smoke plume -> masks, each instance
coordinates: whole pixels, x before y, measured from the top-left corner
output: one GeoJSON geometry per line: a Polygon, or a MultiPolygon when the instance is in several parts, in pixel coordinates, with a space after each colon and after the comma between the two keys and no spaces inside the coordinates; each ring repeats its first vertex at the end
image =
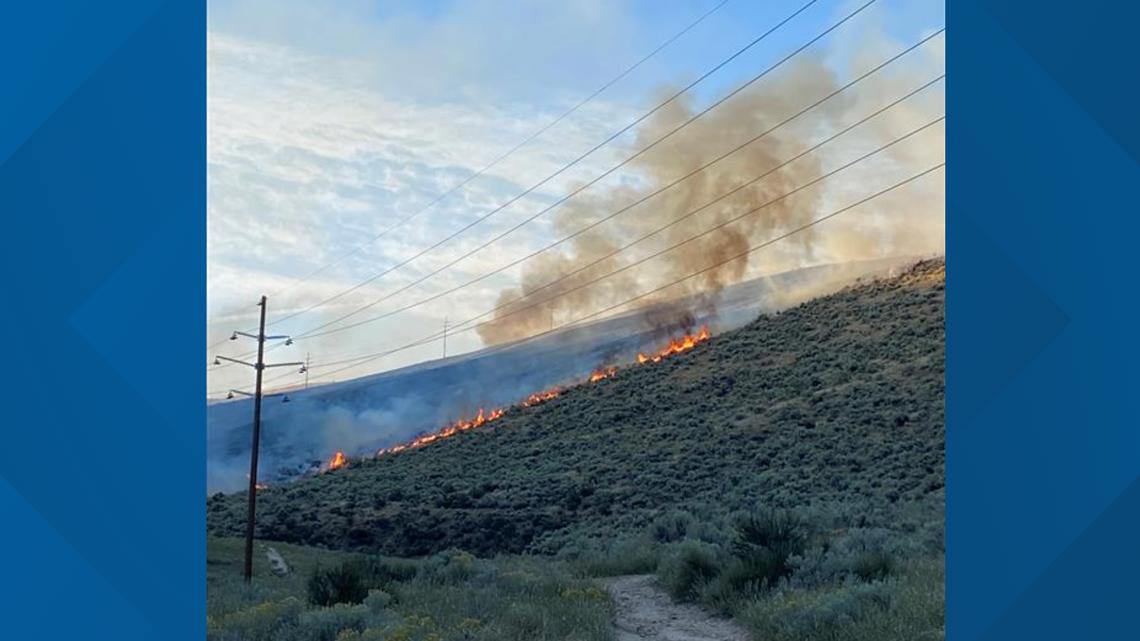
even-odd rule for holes
{"type": "MultiPolygon", "coordinates": [[[[941,175],[934,186],[916,183],[833,220],[794,234],[764,250],[731,260],[751,247],[802,226],[842,206],[926,168],[943,157],[943,130],[938,125],[843,173],[784,198],[787,193],[941,115],[942,89],[939,84],[786,166],[772,170],[804,150],[911,91],[942,72],[941,41],[931,41],[928,51],[920,50],[684,181],[524,264],[520,284],[499,291],[496,317],[476,328],[485,344],[510,342],[583,318],[692,274],[701,274],[617,309],[622,311],[654,305],[646,320],[666,330],[683,326],[695,314],[715,313],[718,295],[725,286],[748,278],[819,264],[941,252],[944,234],[941,175]],[[645,257],[693,237],[771,201],[759,211],[636,266],[619,271],[645,257]],[[689,217],[685,215],[767,172],[767,176],[689,217]],[[680,221],[619,253],[617,249],[675,221],[680,221]]],[[[560,239],[672,183],[747,140],[770,129],[901,49],[897,47],[862,47],[872,53],[856,56],[838,71],[821,57],[797,57],[625,166],[637,178],[614,185],[597,184],[554,211],[553,232],[560,239]]],[[[684,95],[656,113],[639,130],[623,158],[651,144],[702,109],[684,95]]]]}

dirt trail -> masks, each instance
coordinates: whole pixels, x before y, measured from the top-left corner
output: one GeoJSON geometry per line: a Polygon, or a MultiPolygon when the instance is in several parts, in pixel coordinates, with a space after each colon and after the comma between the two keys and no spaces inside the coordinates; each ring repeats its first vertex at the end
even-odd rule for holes
{"type": "Polygon", "coordinates": [[[619,576],[609,580],[604,585],[614,599],[617,611],[615,624],[617,641],[749,641],[749,636],[744,630],[730,621],[714,617],[697,606],[674,603],[666,593],[656,586],[652,575],[619,576]]]}

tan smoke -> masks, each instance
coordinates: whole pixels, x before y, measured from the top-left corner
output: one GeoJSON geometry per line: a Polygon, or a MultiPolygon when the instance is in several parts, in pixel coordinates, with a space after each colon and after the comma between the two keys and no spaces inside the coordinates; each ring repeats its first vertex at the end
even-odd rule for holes
{"type": "MultiPolygon", "coordinates": [[[[754,184],[622,252],[599,261],[634,240],[673,221],[775,167],[819,141],[912,90],[941,72],[940,54],[914,56],[917,62],[873,77],[703,171],[563,245],[525,262],[520,283],[499,292],[497,317],[477,328],[487,345],[517,340],[608,308],[705,268],[701,275],[634,302],[637,307],[685,298],[690,303],[657,308],[651,319],[662,327],[684,324],[696,312],[712,312],[719,292],[727,285],[749,278],[819,263],[937,252],[944,242],[941,173],[910,190],[900,190],[849,215],[793,235],[769,248],[720,265],[748,248],[803,225],[852,200],[910,175],[943,157],[943,131],[938,124],[861,167],[777,201],[755,213],[625,271],[601,278],[650,254],[690,238],[782,195],[942,114],[940,85],[851,132],[841,139],[778,170],[754,184]]],[[[595,185],[556,210],[552,230],[559,239],[646,196],[780,122],[835,90],[844,82],[889,57],[889,53],[871,61],[852,60],[843,80],[820,58],[799,56],[625,166],[634,179],[612,186],[595,185]]],[[[625,156],[644,148],[698,111],[691,101],[679,98],[658,112],[640,129],[625,156]]]]}

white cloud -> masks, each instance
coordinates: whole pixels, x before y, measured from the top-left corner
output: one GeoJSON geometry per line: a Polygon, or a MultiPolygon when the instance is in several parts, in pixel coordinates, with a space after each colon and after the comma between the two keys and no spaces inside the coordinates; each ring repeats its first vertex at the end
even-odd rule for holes
{"type": "MultiPolygon", "coordinates": [[[[607,94],[461,190],[392,233],[343,258],[344,254],[415,212],[551,120],[623,63],[654,46],[628,34],[637,32],[610,3],[523,3],[521,11],[542,13],[522,41],[503,43],[505,24],[523,24],[518,16],[504,21],[503,8],[460,0],[431,20],[400,9],[384,20],[355,21],[365,5],[353,2],[317,17],[309,5],[289,3],[293,11],[262,0],[240,0],[212,13],[208,45],[208,298],[211,340],[255,323],[255,296],[287,289],[270,301],[271,319],[304,309],[406,260],[542,179],[635,118],[660,92],[623,104],[607,94]],[[587,52],[557,75],[556,47],[530,40],[544,27],[551,42],[570,34],[591,34],[572,51],[587,52]],[[298,285],[295,279],[335,260],[337,265],[298,285]],[[507,60],[513,51],[533,51],[534,60],[507,60]]],[[[459,237],[409,265],[274,330],[296,334],[387,295],[486,242],[627,157],[631,135],[626,137],[459,237]]],[[[282,358],[303,358],[307,349],[323,357],[377,351],[437,329],[444,315],[462,321],[495,306],[497,293],[520,276],[518,267],[456,294],[377,323],[273,353],[282,358]]],[[[568,230],[553,227],[554,215],[546,215],[427,281],[352,318],[356,322],[459,285],[546,245],[568,230]]],[[[837,48],[882,56],[884,35],[866,33],[837,48]]],[[[247,385],[249,373],[230,367],[211,376],[210,389],[247,385]]],[[[436,353],[431,346],[370,365],[391,367],[436,353]]],[[[637,173],[620,170],[598,187],[642,184],[637,173]]],[[[471,333],[455,339],[455,349],[475,347],[478,339],[471,333]]],[[[842,256],[849,248],[838,242],[822,248],[842,256]]],[[[927,213],[941,221],[941,210],[927,213]]]]}
{"type": "MultiPolygon", "coordinates": [[[[346,254],[421,208],[554,118],[557,114],[521,104],[508,109],[482,104],[425,104],[392,99],[350,80],[353,63],[218,33],[208,34],[208,303],[212,333],[223,337],[233,326],[249,327],[255,320],[257,294],[287,289],[270,303],[276,317],[306,308],[413,256],[544,178],[587,149],[632,117],[621,106],[599,104],[591,116],[555,129],[420,216],[345,258],[346,254]],[[296,279],[334,261],[339,264],[300,284],[296,279]]],[[[397,271],[289,324],[291,332],[305,329],[386,294],[442,266],[545,207],[573,185],[594,177],[614,162],[613,152],[604,151],[459,237],[397,271]]],[[[393,307],[459,285],[549,241],[548,217],[543,217],[390,302],[393,307]]],[[[487,285],[502,283],[491,278],[443,306],[468,317],[485,309],[493,297],[487,285]]],[[[364,336],[344,335],[337,345],[376,349],[375,328],[364,336]]],[[[390,308],[387,303],[353,318],[358,321],[390,308]]]]}

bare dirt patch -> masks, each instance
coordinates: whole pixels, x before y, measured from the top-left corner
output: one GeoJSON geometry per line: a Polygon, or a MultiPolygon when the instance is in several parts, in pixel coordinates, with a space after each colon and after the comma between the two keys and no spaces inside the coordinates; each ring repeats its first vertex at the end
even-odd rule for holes
{"type": "Polygon", "coordinates": [[[728,620],[716,617],[694,605],[676,603],[655,584],[655,577],[651,575],[635,575],[611,578],[604,585],[614,599],[616,607],[615,629],[617,641],[748,641],[749,637],[746,631],[728,620]]]}

